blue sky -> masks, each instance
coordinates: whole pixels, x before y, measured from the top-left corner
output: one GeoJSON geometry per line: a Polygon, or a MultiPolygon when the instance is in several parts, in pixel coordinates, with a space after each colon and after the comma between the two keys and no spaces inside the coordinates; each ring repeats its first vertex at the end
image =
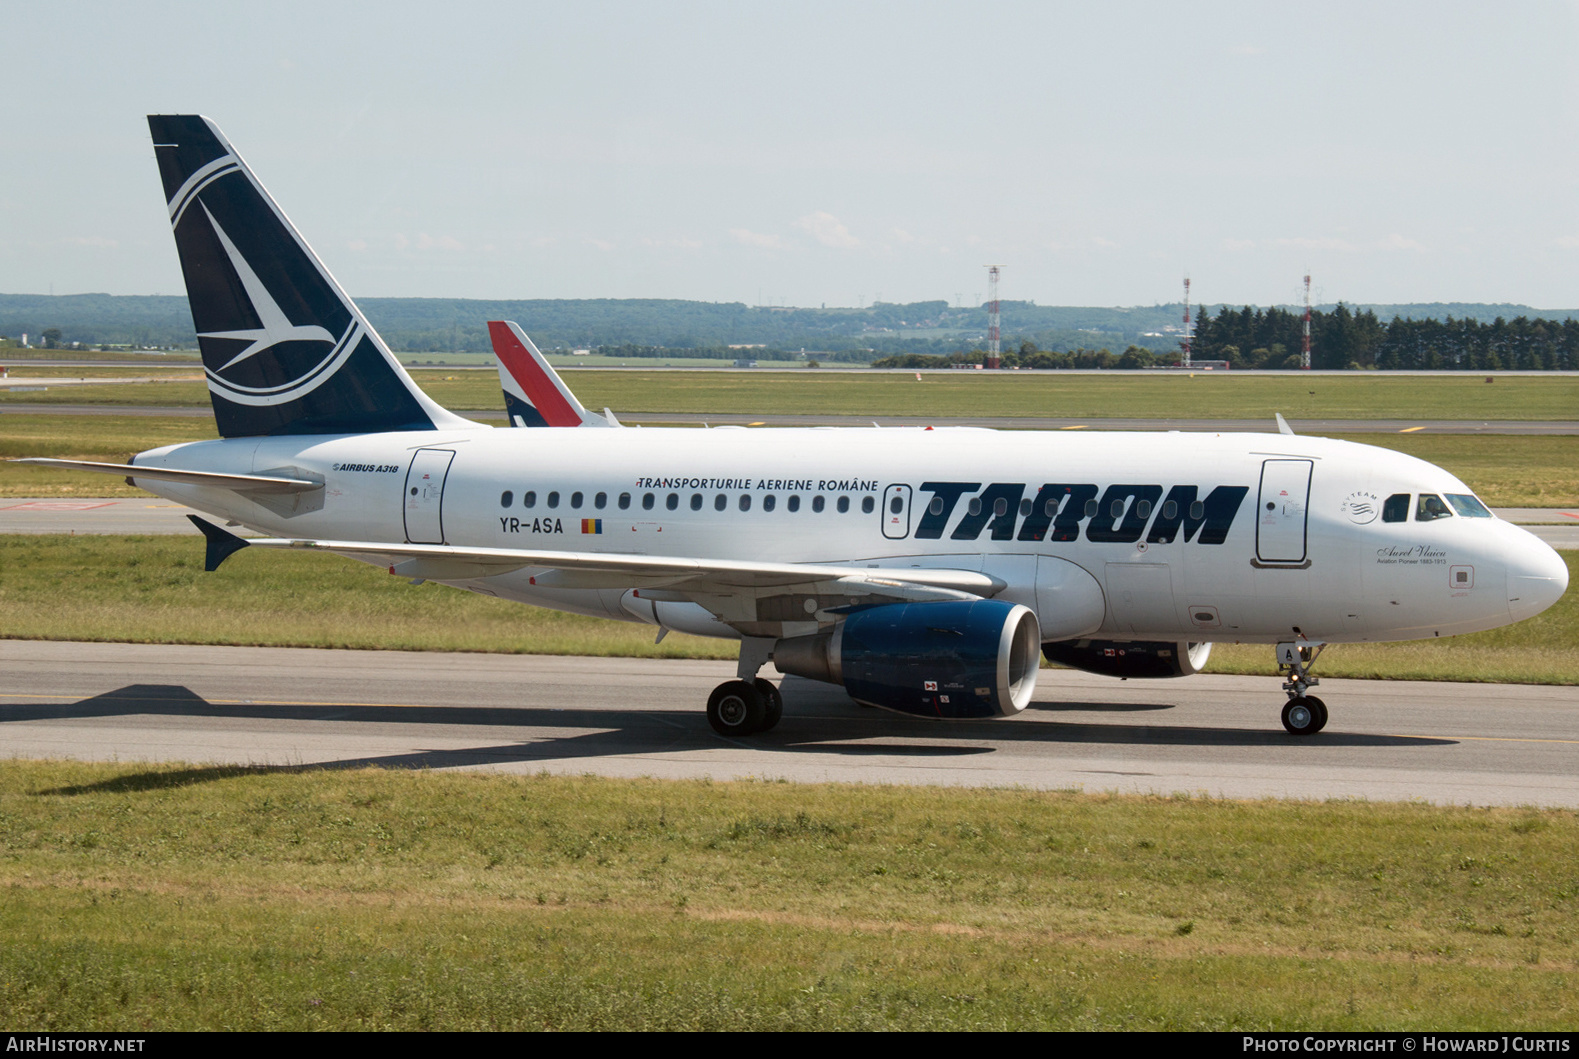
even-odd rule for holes
{"type": "Polygon", "coordinates": [[[987,262],[1004,265],[1003,296],[1051,304],[1126,305],[1176,301],[1187,271],[1197,300],[1263,304],[1296,301],[1307,268],[1320,301],[1516,301],[1544,308],[1579,308],[1579,5],[1568,3],[1473,4],[997,3],[214,3],[0,5],[7,89],[0,96],[7,159],[0,169],[0,292],[180,293],[182,287],[143,114],[202,112],[216,121],[353,295],[499,298],[666,297],[804,305],[983,297],[987,262]]]}

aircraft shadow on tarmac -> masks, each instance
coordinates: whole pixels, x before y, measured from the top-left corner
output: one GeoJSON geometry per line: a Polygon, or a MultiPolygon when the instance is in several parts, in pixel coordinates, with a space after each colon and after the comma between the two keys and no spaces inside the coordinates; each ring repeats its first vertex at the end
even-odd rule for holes
{"type": "MultiPolygon", "coordinates": [[[[701,711],[488,707],[361,706],[210,702],[182,685],[131,685],[69,704],[0,703],[0,723],[124,716],[185,717],[454,727],[519,728],[532,730],[519,742],[352,758],[297,765],[229,766],[146,774],[146,784],[157,786],[222,779],[251,771],[380,768],[414,769],[553,762],[557,760],[714,749],[723,744],[760,752],[876,757],[933,758],[992,754],[1004,744],[1097,744],[1118,747],[1218,746],[1308,751],[1362,747],[1440,747],[1457,739],[1328,732],[1311,739],[1298,739],[1276,730],[1038,720],[1030,722],[979,721],[929,722],[829,699],[800,702],[793,695],[778,728],[743,740],[722,738],[711,731],[701,711]],[[587,729],[577,734],[541,734],[542,729],[587,729]]],[[[1067,711],[1172,710],[1171,704],[1105,704],[1044,702],[1033,705],[1033,715],[1067,711]]],[[[107,782],[111,785],[139,782],[135,776],[107,782]]]]}

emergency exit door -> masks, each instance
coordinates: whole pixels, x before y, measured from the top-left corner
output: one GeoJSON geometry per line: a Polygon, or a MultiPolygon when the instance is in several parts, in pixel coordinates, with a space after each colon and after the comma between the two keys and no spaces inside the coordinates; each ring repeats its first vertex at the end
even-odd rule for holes
{"type": "Polygon", "coordinates": [[[902,539],[908,536],[910,531],[910,511],[911,489],[908,485],[896,484],[887,487],[884,494],[881,512],[884,537],[891,539],[902,539]]]}
{"type": "Polygon", "coordinates": [[[1263,464],[1257,512],[1257,556],[1262,562],[1299,563],[1306,559],[1309,490],[1313,461],[1293,459],[1268,459],[1263,464]]]}
{"type": "Polygon", "coordinates": [[[408,543],[443,544],[445,540],[442,517],[442,505],[445,481],[455,453],[449,450],[419,449],[414,455],[406,478],[404,498],[404,524],[408,543]]]}

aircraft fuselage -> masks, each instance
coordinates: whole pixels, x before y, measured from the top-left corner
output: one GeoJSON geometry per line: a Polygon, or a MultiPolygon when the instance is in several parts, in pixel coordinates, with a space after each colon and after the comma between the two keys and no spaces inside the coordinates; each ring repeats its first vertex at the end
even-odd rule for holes
{"type": "MultiPolygon", "coordinates": [[[[1428,638],[1498,627],[1544,609],[1541,585],[1562,561],[1531,534],[1494,517],[1418,516],[1422,497],[1466,496],[1471,490],[1442,469],[1392,451],[1353,443],[1280,434],[1106,433],[1014,433],[972,429],[755,429],[499,430],[479,428],[337,436],[233,439],[165,447],[141,454],[136,463],[242,474],[303,474],[324,479],[321,496],[248,499],[226,490],[141,480],[149,490],[273,535],[309,539],[347,537],[432,544],[877,566],[935,566],[983,571],[1007,584],[998,597],[1036,610],[1045,642],[1092,636],[1138,640],[1355,642],[1428,638]],[[1404,493],[1402,518],[1381,508],[1404,493]]],[[[460,587],[543,606],[724,636],[739,635],[692,603],[637,604],[641,591],[538,584],[542,570],[525,569],[489,577],[451,580],[460,587]]],[[[816,627],[816,612],[763,614],[758,635],[793,636],[816,627]]]]}

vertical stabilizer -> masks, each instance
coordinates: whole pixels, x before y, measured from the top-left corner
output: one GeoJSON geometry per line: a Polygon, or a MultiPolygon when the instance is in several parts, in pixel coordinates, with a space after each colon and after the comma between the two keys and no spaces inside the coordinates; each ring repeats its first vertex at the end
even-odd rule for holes
{"type": "Polygon", "coordinates": [[[508,416],[512,427],[568,427],[585,426],[606,427],[618,425],[585,409],[517,323],[491,320],[488,325],[492,344],[499,363],[499,372],[508,416]]]}
{"type": "Polygon", "coordinates": [[[415,384],[215,125],[200,115],[148,117],[218,427],[224,437],[282,434],[354,433],[475,426],[431,401],[415,384]]]}

